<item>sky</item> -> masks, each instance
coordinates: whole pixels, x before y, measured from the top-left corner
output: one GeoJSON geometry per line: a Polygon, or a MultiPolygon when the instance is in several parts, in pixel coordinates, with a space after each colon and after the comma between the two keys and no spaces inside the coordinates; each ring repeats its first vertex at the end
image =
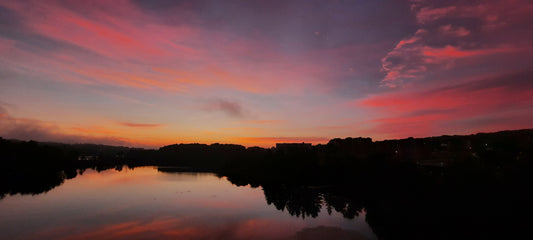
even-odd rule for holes
{"type": "Polygon", "coordinates": [[[24,0],[0,0],[0,136],[4,138],[72,143],[93,143],[153,148],[176,143],[231,143],[253,146],[271,147],[278,142],[296,142],[325,143],[336,137],[369,137],[376,140],[500,131],[533,128],[533,2],[524,0],[444,1],[404,0],[377,1],[347,0],[258,1],[210,0],[185,1],[119,0],[112,1],[24,0]]]}

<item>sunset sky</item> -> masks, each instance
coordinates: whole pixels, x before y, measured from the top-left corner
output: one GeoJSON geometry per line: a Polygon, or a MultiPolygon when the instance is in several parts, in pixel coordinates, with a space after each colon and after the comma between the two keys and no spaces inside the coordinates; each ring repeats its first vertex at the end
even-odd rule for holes
{"type": "Polygon", "coordinates": [[[335,137],[370,137],[376,140],[449,134],[466,134],[533,127],[533,2],[524,0],[442,1],[407,0],[377,1],[338,0],[322,1],[258,1],[208,0],[188,1],[116,0],[110,1],[0,0],[0,136],[4,138],[75,143],[83,142],[142,147],[156,147],[176,143],[234,143],[249,146],[271,147],[277,142],[299,142],[324,143],[335,137]]]}

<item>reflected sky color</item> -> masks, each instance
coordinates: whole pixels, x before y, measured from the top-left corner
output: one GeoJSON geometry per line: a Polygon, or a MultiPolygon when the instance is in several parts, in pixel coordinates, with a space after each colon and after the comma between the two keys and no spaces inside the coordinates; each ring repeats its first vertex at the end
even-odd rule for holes
{"type": "Polygon", "coordinates": [[[28,195],[19,195],[7,196],[0,201],[0,239],[229,239],[295,239],[297,232],[306,239],[314,239],[307,236],[320,236],[321,232],[333,237],[335,233],[350,234],[358,239],[377,239],[365,221],[364,214],[351,220],[343,218],[341,214],[334,212],[329,216],[324,208],[317,218],[296,218],[285,212],[278,211],[273,205],[267,205],[263,191],[259,188],[237,187],[226,180],[207,173],[162,173],[151,167],[120,171],[108,170],[98,173],[89,169],[82,175],[70,180],[46,193],[32,196],[28,195]]]}
{"type": "Polygon", "coordinates": [[[377,139],[470,133],[532,127],[533,113],[533,49],[531,28],[533,4],[528,0],[446,1],[407,0],[403,1],[232,1],[201,0],[197,1],[171,1],[119,0],[115,1],[25,0],[16,1],[0,0],[0,137],[26,140],[99,143],[130,146],[153,147],[182,142],[227,143],[269,147],[278,142],[300,142],[323,143],[334,137],[362,136],[377,139]]]}

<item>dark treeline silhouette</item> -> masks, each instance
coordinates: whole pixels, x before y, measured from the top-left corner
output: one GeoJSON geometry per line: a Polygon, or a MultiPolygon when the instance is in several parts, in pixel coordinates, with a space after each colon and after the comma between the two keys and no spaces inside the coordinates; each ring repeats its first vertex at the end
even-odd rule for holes
{"type": "MultiPolygon", "coordinates": [[[[532,210],[531,181],[514,176],[505,178],[486,176],[482,178],[478,175],[466,176],[461,172],[448,171],[443,174],[430,174],[425,170],[415,166],[403,166],[403,167],[374,170],[363,176],[352,176],[349,180],[333,183],[329,181],[326,185],[308,184],[301,181],[298,184],[263,180],[257,181],[253,176],[249,177],[252,187],[259,185],[263,189],[267,203],[298,217],[316,217],[322,210],[328,213],[337,212],[347,218],[353,218],[366,211],[366,220],[380,239],[512,239],[521,236],[531,236],[529,230],[533,225],[531,218],[532,210]]],[[[242,178],[236,180],[230,175],[227,179],[240,186],[247,184],[242,178]]],[[[521,171],[515,170],[513,174],[529,175],[530,169],[521,171]]]]}
{"type": "Polygon", "coordinates": [[[67,179],[71,179],[82,173],[85,169],[90,168],[100,171],[111,168],[124,165],[126,151],[135,150],[124,147],[118,147],[90,144],[70,144],[48,143],[41,143],[33,141],[26,141],[8,140],[0,138],[0,200],[7,194],[37,194],[46,192],[61,184],[67,179]]]}
{"type": "Polygon", "coordinates": [[[227,177],[229,181],[238,186],[262,187],[267,203],[296,217],[317,217],[320,211],[338,212],[347,218],[353,218],[366,209],[366,220],[380,239],[468,239],[508,238],[522,234],[532,235],[526,231],[532,227],[532,185],[533,130],[517,130],[461,136],[447,136],[379,141],[375,142],[368,138],[333,139],[324,145],[296,144],[279,144],[274,148],[268,149],[227,144],[175,144],[152,150],[84,144],[72,145],[16,141],[0,139],[0,159],[2,163],[0,195],[13,194],[35,194],[47,191],[89,168],[98,170],[149,165],[158,167],[162,172],[206,171],[227,177]]]}

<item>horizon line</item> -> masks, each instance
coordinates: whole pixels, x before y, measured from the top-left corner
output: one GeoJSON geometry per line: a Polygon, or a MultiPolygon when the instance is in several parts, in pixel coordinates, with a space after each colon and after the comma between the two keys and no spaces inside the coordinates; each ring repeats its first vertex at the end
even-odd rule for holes
{"type": "MultiPolygon", "coordinates": [[[[256,147],[265,149],[269,149],[276,148],[275,145],[280,144],[303,144],[301,143],[310,144],[313,146],[326,145],[327,143],[323,144],[322,143],[316,144],[311,143],[303,141],[293,142],[282,142],[276,143],[271,147],[249,146],[245,146],[241,144],[231,143],[216,142],[212,143],[188,142],[174,143],[161,146],[155,148],[133,147],[126,146],[122,145],[111,145],[99,143],[81,142],[75,142],[71,143],[63,142],[48,141],[28,140],[15,139],[11,138],[4,138],[0,135],[0,140],[18,141],[25,142],[31,142],[56,144],[75,145],[97,145],[115,147],[121,147],[133,149],[154,149],[158,150],[163,147],[174,145],[190,145],[194,144],[205,145],[209,146],[217,144],[224,145],[236,145],[245,147],[247,149],[256,147]]],[[[347,137],[343,138],[339,137],[332,138],[328,140],[328,143],[332,140],[337,139],[347,139],[349,138],[356,139],[360,138],[365,139],[370,139],[373,143],[377,142],[394,141],[411,139],[421,139],[443,137],[449,136],[450,137],[467,136],[471,136],[481,134],[492,134],[505,132],[520,131],[533,131],[533,128],[524,128],[522,129],[511,129],[488,132],[479,132],[467,134],[454,134],[450,135],[446,134],[429,136],[421,137],[410,137],[389,139],[379,140],[376,141],[370,137],[347,137]]]]}

